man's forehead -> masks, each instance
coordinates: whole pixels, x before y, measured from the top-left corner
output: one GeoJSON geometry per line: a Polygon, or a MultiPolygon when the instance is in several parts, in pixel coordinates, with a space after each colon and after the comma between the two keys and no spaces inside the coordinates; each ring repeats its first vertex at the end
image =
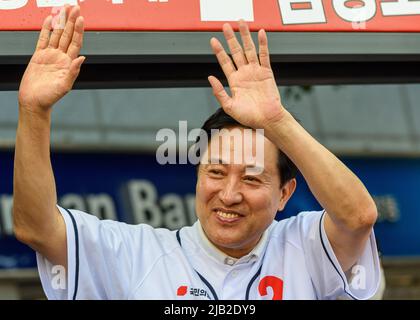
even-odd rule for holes
{"type": "MultiPolygon", "coordinates": [[[[210,138],[206,152],[206,157],[220,158],[219,154],[223,152],[227,153],[229,151],[230,153],[235,152],[242,153],[244,156],[249,157],[253,156],[262,159],[267,156],[270,158],[278,152],[278,148],[267,138],[261,132],[257,132],[253,129],[242,128],[245,130],[249,130],[253,131],[253,134],[242,134],[238,136],[238,134],[226,133],[221,132],[214,135],[210,138]],[[259,152],[262,154],[257,154],[259,152]]],[[[252,165],[256,163],[247,163],[246,164],[252,165]]],[[[236,129],[240,130],[237,126],[236,129]]],[[[235,129],[230,129],[231,131],[235,129]]]]}
{"type": "Polygon", "coordinates": [[[277,158],[277,149],[273,143],[264,136],[264,130],[260,129],[255,129],[240,127],[231,127],[229,128],[224,128],[218,131],[213,131],[209,143],[201,160],[201,164],[212,164],[235,165],[243,167],[247,172],[255,174],[261,174],[264,172],[270,172],[274,170],[275,165],[277,158]]]}
{"type": "Polygon", "coordinates": [[[269,146],[276,148],[274,144],[266,136],[265,138],[264,129],[255,129],[237,126],[233,127],[230,127],[218,129],[212,129],[212,133],[210,136],[208,143],[213,145],[215,144],[221,147],[236,147],[240,145],[247,147],[251,146],[254,148],[259,141],[264,142],[265,145],[269,146]],[[230,142],[224,145],[223,142],[230,142]]]}
{"type": "Polygon", "coordinates": [[[259,161],[252,160],[242,159],[242,161],[238,163],[235,162],[234,159],[228,158],[221,156],[223,157],[210,157],[208,165],[209,164],[230,165],[235,165],[242,166],[246,168],[260,168],[264,169],[264,163],[259,161]]]}

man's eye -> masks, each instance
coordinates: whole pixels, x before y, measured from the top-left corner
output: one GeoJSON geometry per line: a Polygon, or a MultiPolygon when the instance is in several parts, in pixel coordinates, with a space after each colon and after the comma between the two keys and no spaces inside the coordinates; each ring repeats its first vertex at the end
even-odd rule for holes
{"type": "Polygon", "coordinates": [[[257,177],[251,176],[246,176],[244,179],[244,180],[252,182],[259,182],[259,179],[255,178],[257,177]]]}
{"type": "Polygon", "coordinates": [[[213,169],[208,171],[211,173],[217,175],[222,175],[223,173],[221,170],[217,170],[213,169]]]}

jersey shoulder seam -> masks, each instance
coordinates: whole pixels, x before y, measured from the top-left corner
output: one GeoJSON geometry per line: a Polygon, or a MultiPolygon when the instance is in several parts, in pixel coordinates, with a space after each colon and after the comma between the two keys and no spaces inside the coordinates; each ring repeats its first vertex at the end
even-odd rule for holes
{"type": "Polygon", "coordinates": [[[155,266],[159,263],[162,258],[171,254],[177,249],[179,249],[179,247],[175,247],[171,250],[163,253],[158,257],[156,259],[151,266],[144,276],[134,288],[129,292],[128,297],[129,297],[135,293],[138,289],[144,282],[153,270],[155,266]]]}
{"type": "Polygon", "coordinates": [[[290,239],[280,239],[283,235],[282,233],[284,232],[278,233],[272,232],[270,235],[270,239],[275,238],[277,239],[275,240],[276,242],[278,238],[279,240],[280,238],[279,242],[284,243],[288,243],[297,248],[298,249],[303,251],[303,246],[299,245],[294,241],[290,239]]]}

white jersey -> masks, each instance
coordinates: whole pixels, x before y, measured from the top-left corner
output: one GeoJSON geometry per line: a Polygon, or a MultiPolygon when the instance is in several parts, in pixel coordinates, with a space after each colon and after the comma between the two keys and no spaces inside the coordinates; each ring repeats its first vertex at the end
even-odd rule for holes
{"type": "Polygon", "coordinates": [[[155,229],[148,225],[130,225],[116,221],[100,220],[94,216],[75,210],[59,209],[66,223],[68,256],[67,283],[65,290],[54,285],[55,269],[45,258],[37,254],[38,267],[44,291],[49,299],[204,299],[208,300],[225,299],[267,299],[334,299],[346,297],[353,299],[367,299],[374,295],[380,282],[380,266],[373,231],[357,264],[352,279],[347,279],[336,258],[325,233],[323,212],[304,212],[295,217],[272,223],[251,253],[239,259],[228,257],[211,244],[204,234],[198,220],[193,226],[174,231],[163,229],[155,229]]]}

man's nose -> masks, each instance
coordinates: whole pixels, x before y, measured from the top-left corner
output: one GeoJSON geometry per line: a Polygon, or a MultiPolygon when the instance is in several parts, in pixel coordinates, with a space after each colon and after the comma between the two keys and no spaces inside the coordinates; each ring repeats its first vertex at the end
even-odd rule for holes
{"type": "Polygon", "coordinates": [[[219,193],[219,197],[222,202],[227,206],[231,206],[239,203],[243,200],[243,196],[239,189],[239,183],[234,177],[226,179],[226,183],[223,187],[223,188],[219,193]]]}

